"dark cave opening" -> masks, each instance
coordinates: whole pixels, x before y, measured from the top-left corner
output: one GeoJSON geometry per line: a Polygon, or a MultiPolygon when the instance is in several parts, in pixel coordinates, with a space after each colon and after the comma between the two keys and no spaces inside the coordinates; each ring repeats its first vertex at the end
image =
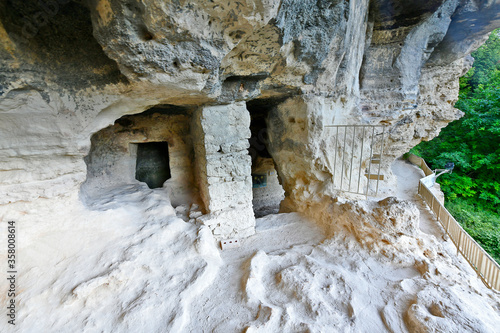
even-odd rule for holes
{"type": "Polygon", "coordinates": [[[120,71],[116,62],[108,57],[101,46],[94,37],[90,10],[84,1],[56,0],[47,1],[35,0],[7,0],[0,2],[0,21],[9,38],[15,46],[13,57],[23,61],[23,68],[27,71],[36,71],[40,82],[31,83],[45,87],[48,76],[66,89],[73,90],[84,89],[90,86],[101,86],[113,83],[124,83],[129,82],[120,71]]]}
{"type": "Polygon", "coordinates": [[[280,203],[284,198],[284,191],[278,176],[277,169],[273,158],[267,148],[267,143],[269,142],[267,120],[270,110],[283,101],[283,97],[279,99],[269,99],[255,100],[247,102],[247,108],[249,111],[251,119],[250,129],[251,133],[249,153],[252,159],[252,181],[253,203],[254,213],[257,218],[271,214],[275,214],[279,212],[280,203]]]}

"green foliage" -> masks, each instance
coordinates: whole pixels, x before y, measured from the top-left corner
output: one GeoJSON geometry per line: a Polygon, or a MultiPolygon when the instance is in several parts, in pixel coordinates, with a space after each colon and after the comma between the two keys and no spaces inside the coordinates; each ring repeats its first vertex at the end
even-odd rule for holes
{"type": "Polygon", "coordinates": [[[487,210],[485,211],[471,203],[465,199],[458,199],[446,202],[446,207],[455,218],[470,235],[500,264],[500,216],[487,210]]]}
{"type": "Polygon", "coordinates": [[[475,60],[473,67],[469,72],[460,79],[460,84],[461,92],[467,93],[474,90],[482,84],[492,81],[492,77],[500,70],[500,46],[499,29],[492,32],[486,43],[472,54],[475,60]]]}
{"type": "Polygon", "coordinates": [[[472,55],[475,59],[473,67],[460,81],[460,96],[455,106],[465,113],[465,117],[451,123],[441,131],[440,135],[431,141],[421,143],[410,151],[425,159],[432,169],[443,168],[447,161],[456,163],[452,174],[444,174],[438,178],[447,201],[448,209],[474,238],[491,254],[495,253],[496,260],[500,260],[500,231],[499,227],[500,203],[500,40],[498,30],[493,32],[487,42],[472,55]]]}
{"type": "Polygon", "coordinates": [[[500,211],[500,89],[500,39],[498,35],[498,31],[494,31],[486,43],[472,55],[476,59],[473,67],[469,73],[461,79],[461,87],[460,98],[455,106],[464,112],[465,116],[459,120],[451,123],[443,129],[438,137],[428,142],[423,142],[411,151],[421,156],[429,163],[431,168],[443,168],[447,161],[455,162],[454,174],[450,175],[442,175],[439,180],[447,198],[451,200],[458,198],[467,198],[487,209],[497,212],[500,211]]]}

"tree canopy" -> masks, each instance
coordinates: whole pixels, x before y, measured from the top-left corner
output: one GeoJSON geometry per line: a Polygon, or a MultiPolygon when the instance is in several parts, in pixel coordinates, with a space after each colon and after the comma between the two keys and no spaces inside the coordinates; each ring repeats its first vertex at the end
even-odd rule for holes
{"type": "Polygon", "coordinates": [[[476,240],[499,261],[500,257],[500,105],[500,45],[499,30],[495,30],[484,45],[472,54],[475,60],[472,69],[460,79],[460,92],[459,99],[455,106],[465,113],[464,117],[451,123],[441,131],[440,135],[431,141],[423,142],[414,148],[412,152],[422,157],[429,163],[431,168],[443,168],[447,161],[456,163],[452,174],[445,174],[438,178],[447,201],[447,208],[476,240]]]}

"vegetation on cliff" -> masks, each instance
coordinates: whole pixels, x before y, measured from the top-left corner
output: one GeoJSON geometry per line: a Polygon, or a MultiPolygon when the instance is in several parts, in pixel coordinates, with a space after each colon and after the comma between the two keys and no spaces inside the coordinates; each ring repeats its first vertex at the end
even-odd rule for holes
{"type": "Polygon", "coordinates": [[[454,162],[455,168],[452,174],[446,174],[437,178],[446,197],[446,207],[473,238],[500,263],[500,45],[499,30],[495,30],[484,45],[472,54],[475,60],[472,69],[460,79],[460,96],[455,106],[465,113],[464,117],[451,123],[441,131],[440,135],[431,141],[423,142],[414,148],[412,152],[424,158],[431,168],[443,168],[447,161],[454,162]]]}

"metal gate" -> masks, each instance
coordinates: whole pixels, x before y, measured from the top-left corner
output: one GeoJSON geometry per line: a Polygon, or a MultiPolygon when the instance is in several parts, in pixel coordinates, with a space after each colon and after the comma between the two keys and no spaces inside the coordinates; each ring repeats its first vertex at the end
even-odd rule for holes
{"type": "Polygon", "coordinates": [[[379,187],[379,181],[384,179],[384,175],[381,174],[381,167],[384,150],[384,139],[386,131],[386,126],[378,125],[325,125],[324,128],[331,128],[334,142],[333,171],[333,181],[334,189],[344,192],[364,195],[367,196],[377,196],[379,187]]]}

